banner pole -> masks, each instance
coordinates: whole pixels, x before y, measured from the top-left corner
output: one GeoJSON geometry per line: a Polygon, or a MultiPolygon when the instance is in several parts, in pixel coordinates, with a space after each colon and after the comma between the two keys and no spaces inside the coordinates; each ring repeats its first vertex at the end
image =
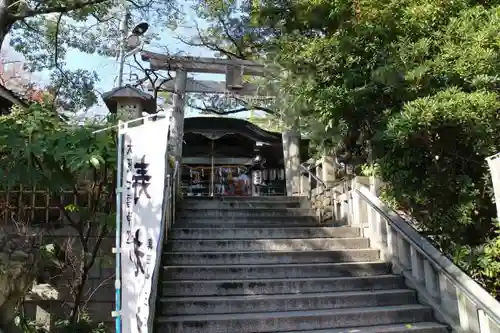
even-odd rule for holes
{"type": "Polygon", "coordinates": [[[210,186],[210,196],[213,197],[214,195],[214,153],[215,155],[214,148],[214,139],[212,139],[211,142],[211,161],[210,186]]]}
{"type": "Polygon", "coordinates": [[[500,218],[500,162],[500,154],[498,153],[494,155],[486,158],[490,172],[494,193],[495,202],[497,210],[497,218],[500,218]]]}
{"type": "Polygon", "coordinates": [[[122,212],[121,201],[123,189],[122,171],[123,167],[122,155],[123,153],[123,134],[120,133],[123,123],[119,121],[118,126],[117,159],[117,171],[116,200],[116,218],[115,251],[116,256],[115,259],[116,270],[115,275],[115,333],[121,333],[121,260],[121,228],[122,212]]]}
{"type": "Polygon", "coordinates": [[[157,113],[153,114],[150,114],[146,116],[141,117],[124,122],[125,121],[119,121],[117,125],[114,125],[100,129],[97,130],[92,133],[94,134],[98,134],[96,133],[104,132],[111,129],[122,126],[128,126],[128,124],[134,123],[138,123],[141,121],[147,121],[151,120],[162,119],[166,117],[167,116],[160,115],[157,113]]]}
{"type": "Polygon", "coordinates": [[[122,257],[117,257],[116,274],[117,279],[116,298],[117,309],[116,333],[152,333],[154,325],[154,318],[158,286],[158,279],[161,269],[161,258],[164,234],[162,229],[166,227],[164,223],[165,190],[169,185],[165,175],[168,170],[167,163],[169,118],[148,121],[149,118],[141,120],[138,126],[121,123],[119,129],[119,140],[120,144],[118,158],[121,186],[120,190],[121,196],[117,198],[121,214],[116,215],[117,232],[116,239],[121,248],[122,257]]]}

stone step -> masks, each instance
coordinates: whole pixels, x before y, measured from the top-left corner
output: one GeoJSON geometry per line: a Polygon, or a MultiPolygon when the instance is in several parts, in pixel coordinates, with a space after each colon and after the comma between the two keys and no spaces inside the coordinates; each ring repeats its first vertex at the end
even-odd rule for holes
{"type": "Polygon", "coordinates": [[[270,252],[260,251],[246,251],[226,253],[216,252],[164,252],[162,260],[165,264],[172,265],[210,265],[253,264],[280,264],[303,263],[327,263],[350,262],[360,262],[375,261],[379,260],[379,251],[375,249],[350,249],[346,250],[333,250],[270,252]]]}
{"type": "Polygon", "coordinates": [[[361,233],[359,228],[347,227],[273,227],[260,228],[248,227],[243,225],[239,228],[180,228],[176,226],[169,231],[169,239],[176,240],[224,240],[228,239],[241,240],[264,239],[280,239],[299,238],[303,239],[310,238],[351,238],[360,237],[361,233]]]}
{"type": "Polygon", "coordinates": [[[232,199],[224,199],[222,200],[218,199],[210,200],[184,200],[179,207],[182,209],[188,209],[193,207],[197,209],[209,209],[250,208],[276,208],[280,209],[285,208],[310,208],[312,204],[307,200],[302,201],[296,200],[276,200],[270,201],[259,199],[236,200],[232,199]]]}
{"type": "Polygon", "coordinates": [[[156,321],[156,332],[181,333],[220,333],[233,332],[246,333],[269,332],[283,332],[287,331],[342,328],[350,327],[354,329],[358,326],[367,326],[397,324],[408,324],[432,321],[432,309],[421,305],[399,305],[395,306],[357,308],[299,311],[252,313],[173,316],[169,317],[161,316],[156,321]]]}
{"type": "Polygon", "coordinates": [[[285,264],[263,265],[217,265],[191,266],[164,266],[161,278],[161,281],[199,280],[211,280],[222,279],[226,280],[259,279],[306,278],[323,277],[341,277],[386,275],[391,273],[391,267],[389,263],[379,261],[375,262],[330,263],[316,264],[309,263],[305,264],[285,264]]]}
{"type": "Polygon", "coordinates": [[[289,227],[336,227],[345,226],[346,222],[330,222],[323,224],[319,223],[316,218],[304,218],[306,217],[298,218],[296,217],[290,218],[275,216],[276,217],[268,216],[270,217],[228,218],[180,218],[173,224],[173,228],[244,228],[248,227],[257,228],[265,228],[269,227],[273,228],[282,227],[288,228],[289,227]]]}
{"type": "Polygon", "coordinates": [[[265,239],[243,240],[235,240],[231,239],[225,240],[170,240],[166,245],[165,250],[171,252],[183,251],[204,252],[227,252],[250,251],[299,251],[318,250],[341,249],[364,249],[369,248],[369,240],[364,238],[310,238],[308,239],[265,239]]]}
{"type": "Polygon", "coordinates": [[[180,297],[161,298],[159,305],[159,314],[171,316],[178,315],[213,314],[267,312],[292,311],[303,311],[329,309],[338,309],[360,307],[378,307],[411,304],[416,303],[416,295],[414,291],[406,289],[395,289],[393,290],[365,291],[355,291],[308,294],[266,295],[224,296],[180,297]]]}
{"type": "Polygon", "coordinates": [[[282,332],[285,333],[449,333],[448,327],[444,325],[434,322],[417,322],[419,323],[405,324],[379,325],[375,326],[355,327],[347,329],[345,328],[336,329],[316,330],[298,331],[294,331],[282,332]]]}
{"type": "Polygon", "coordinates": [[[185,196],[182,200],[189,203],[196,204],[202,202],[213,201],[217,200],[228,201],[237,201],[241,202],[252,201],[268,202],[281,201],[294,202],[307,201],[309,200],[307,196],[216,196],[212,197],[198,196],[185,196]]]}
{"type": "Polygon", "coordinates": [[[296,208],[238,208],[216,209],[207,209],[187,208],[189,209],[184,209],[178,212],[178,217],[185,217],[192,218],[196,217],[209,218],[234,218],[255,216],[256,217],[272,216],[289,217],[316,217],[316,211],[312,209],[296,208]]]}
{"type": "Polygon", "coordinates": [[[324,278],[290,278],[280,279],[228,280],[193,280],[173,281],[167,280],[161,283],[161,296],[209,296],[254,295],[295,294],[302,294],[326,292],[354,291],[369,290],[379,290],[404,288],[404,281],[401,276],[391,275],[380,275],[374,276],[324,278]]]}

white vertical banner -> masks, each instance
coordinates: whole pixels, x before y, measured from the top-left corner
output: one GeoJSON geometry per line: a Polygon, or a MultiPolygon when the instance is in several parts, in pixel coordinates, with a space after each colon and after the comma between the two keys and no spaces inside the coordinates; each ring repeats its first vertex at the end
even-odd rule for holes
{"type": "Polygon", "coordinates": [[[495,201],[497,209],[497,215],[500,219],[500,154],[496,154],[486,159],[487,160],[491,175],[494,192],[495,201]]]}
{"type": "Polygon", "coordinates": [[[163,202],[165,182],[166,156],[169,122],[168,118],[151,121],[145,120],[144,124],[134,127],[121,129],[119,135],[123,135],[123,160],[117,163],[123,163],[123,191],[121,199],[122,207],[121,242],[121,281],[122,303],[121,315],[122,325],[122,333],[147,333],[152,331],[150,316],[154,316],[152,303],[157,300],[151,299],[153,287],[154,271],[157,261],[161,259],[158,250],[161,246],[161,225],[163,221],[163,202]]]}

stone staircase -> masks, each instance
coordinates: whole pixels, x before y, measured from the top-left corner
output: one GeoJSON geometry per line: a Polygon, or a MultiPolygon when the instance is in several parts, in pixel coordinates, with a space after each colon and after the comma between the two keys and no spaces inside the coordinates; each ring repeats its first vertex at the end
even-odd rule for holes
{"type": "Polygon", "coordinates": [[[164,268],[160,276],[155,329],[157,333],[255,333],[259,332],[318,333],[443,333],[448,332],[447,326],[437,323],[430,308],[419,304],[415,291],[407,288],[401,276],[392,275],[390,265],[380,260],[379,251],[370,248],[369,240],[362,237],[359,228],[336,225],[318,225],[307,200],[295,197],[254,197],[250,198],[197,199],[189,198],[184,201],[184,208],[177,214],[177,221],[170,232],[162,260],[164,268]]]}

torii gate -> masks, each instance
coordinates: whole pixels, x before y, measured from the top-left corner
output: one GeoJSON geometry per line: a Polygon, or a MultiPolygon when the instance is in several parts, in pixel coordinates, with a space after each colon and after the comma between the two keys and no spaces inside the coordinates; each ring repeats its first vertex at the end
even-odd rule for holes
{"type": "MultiPolygon", "coordinates": [[[[173,98],[173,109],[171,125],[172,154],[179,160],[182,156],[182,149],[184,120],[185,94],[189,92],[198,93],[229,93],[234,95],[272,97],[259,91],[256,85],[243,82],[243,75],[262,76],[266,74],[265,66],[256,62],[247,60],[235,60],[200,57],[171,56],[145,51],[141,54],[143,61],[149,62],[151,70],[168,70],[176,72],[175,79],[163,85],[160,90],[174,93],[173,98]],[[225,82],[187,79],[187,72],[200,73],[225,74],[226,78],[225,82]]],[[[283,148],[288,196],[299,194],[300,170],[300,157],[299,153],[300,135],[298,131],[283,132],[283,148]]]]}

